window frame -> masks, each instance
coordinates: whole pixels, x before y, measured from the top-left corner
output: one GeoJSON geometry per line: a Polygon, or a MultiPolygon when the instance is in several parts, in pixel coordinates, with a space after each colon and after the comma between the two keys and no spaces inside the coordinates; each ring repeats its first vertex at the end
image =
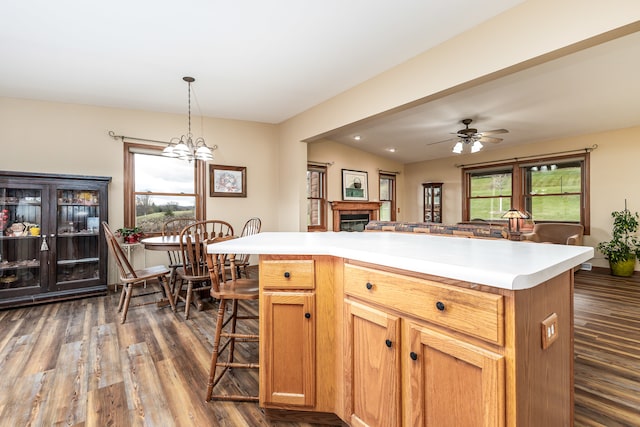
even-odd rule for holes
{"type": "Polygon", "coordinates": [[[526,174],[525,168],[538,164],[566,163],[578,160],[581,164],[580,222],[552,220],[539,221],[533,218],[536,223],[547,223],[551,222],[568,223],[579,223],[583,225],[585,235],[590,235],[590,152],[558,156],[543,156],[507,162],[486,163],[480,166],[462,168],[463,191],[462,196],[462,215],[463,221],[470,221],[470,195],[471,189],[470,180],[473,174],[484,171],[504,171],[511,167],[512,179],[511,207],[526,212],[526,199],[529,195],[527,191],[526,174]]]}
{"type": "MultiPolygon", "coordinates": [[[[380,202],[390,202],[390,221],[396,221],[396,214],[397,210],[396,207],[397,203],[396,196],[396,183],[397,175],[391,173],[379,172],[379,188],[380,202]],[[391,181],[390,186],[391,199],[382,199],[381,183],[382,179],[386,179],[391,181]]],[[[382,218],[382,204],[381,204],[379,213],[379,217],[382,218]]]]}
{"type": "MultiPolygon", "coordinates": [[[[500,164],[484,165],[481,167],[464,168],[462,171],[463,175],[463,221],[471,221],[470,215],[471,211],[471,200],[476,198],[471,196],[471,178],[475,175],[481,173],[485,173],[489,174],[493,171],[497,174],[511,173],[511,192],[510,196],[502,195],[495,195],[491,198],[509,197],[510,201],[510,205],[505,211],[514,205],[514,200],[517,200],[515,187],[517,169],[513,164],[505,163],[498,163],[500,164]]],[[[491,222],[506,222],[506,220],[491,220],[491,222]]],[[[473,220],[478,219],[474,216],[473,220]]],[[[485,199],[490,197],[481,197],[485,199]]]]}
{"type": "MultiPolygon", "coordinates": [[[[134,227],[136,216],[136,194],[157,194],[153,192],[147,192],[135,193],[135,154],[139,154],[156,155],[156,151],[160,157],[164,147],[146,144],[124,142],[124,227],[134,227]]],[[[195,198],[195,215],[197,220],[204,220],[206,217],[206,165],[204,161],[200,160],[193,160],[194,166],[194,189],[195,193],[191,194],[179,193],[162,193],[163,195],[178,196],[193,195],[195,198]]],[[[146,233],[147,236],[156,236],[162,234],[159,230],[158,232],[146,233]]]]}
{"type": "Polygon", "coordinates": [[[319,210],[320,216],[320,225],[310,225],[308,220],[307,223],[307,231],[327,231],[327,208],[328,204],[327,197],[327,166],[309,163],[307,165],[307,176],[312,171],[320,172],[323,175],[320,183],[321,188],[320,189],[321,197],[312,197],[307,190],[307,206],[309,206],[309,200],[319,200],[320,202],[319,210]]]}

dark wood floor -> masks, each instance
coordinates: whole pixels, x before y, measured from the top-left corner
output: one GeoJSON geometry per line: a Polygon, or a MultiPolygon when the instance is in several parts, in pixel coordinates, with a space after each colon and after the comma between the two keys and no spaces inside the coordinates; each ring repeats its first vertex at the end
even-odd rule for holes
{"type": "MultiPolygon", "coordinates": [[[[126,324],[120,325],[115,311],[116,295],[0,311],[0,426],[47,426],[56,425],[79,426],[246,426],[279,425],[268,420],[255,403],[203,402],[214,328],[214,309],[211,305],[204,311],[191,311],[191,319],[185,321],[182,314],[174,315],[166,308],[158,309],[154,304],[131,309],[126,324]]],[[[576,276],[575,305],[575,383],[576,387],[575,426],[640,426],[640,279],[615,279],[607,274],[580,271],[576,276]]],[[[230,389],[239,384],[255,393],[258,389],[256,372],[237,371],[224,385],[230,389]]],[[[257,350],[254,344],[244,344],[242,358],[254,358],[257,350]]],[[[280,424],[293,427],[310,425],[309,424],[280,424]]]]}
{"type": "Polygon", "coordinates": [[[640,426],[640,280],[637,276],[627,279],[610,276],[607,271],[587,272],[581,271],[576,274],[574,303],[575,307],[575,426],[640,426]]]}

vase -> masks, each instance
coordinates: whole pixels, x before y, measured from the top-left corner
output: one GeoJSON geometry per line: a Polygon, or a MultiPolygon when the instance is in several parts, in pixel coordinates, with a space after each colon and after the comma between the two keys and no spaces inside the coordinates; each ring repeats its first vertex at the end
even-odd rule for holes
{"type": "Polygon", "coordinates": [[[610,266],[611,274],[615,276],[624,277],[630,277],[633,275],[636,261],[636,257],[634,256],[629,259],[613,263],[614,262],[610,262],[610,266]]]}
{"type": "Polygon", "coordinates": [[[138,242],[139,241],[139,237],[135,235],[128,235],[130,236],[126,236],[125,239],[126,243],[133,244],[138,242]]]}

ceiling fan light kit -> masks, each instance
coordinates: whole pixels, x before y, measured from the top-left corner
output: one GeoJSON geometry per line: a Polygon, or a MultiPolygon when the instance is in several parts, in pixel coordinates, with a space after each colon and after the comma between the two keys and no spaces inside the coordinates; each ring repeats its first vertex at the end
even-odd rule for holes
{"type": "Polygon", "coordinates": [[[475,128],[469,128],[469,126],[472,122],[472,119],[464,119],[460,122],[466,127],[452,134],[456,137],[429,144],[427,145],[433,145],[457,140],[451,151],[456,154],[461,154],[464,150],[464,146],[469,145],[471,153],[475,153],[480,151],[484,147],[483,142],[497,143],[501,142],[504,138],[489,137],[489,135],[508,133],[508,129],[497,129],[489,131],[480,132],[475,128]]]}

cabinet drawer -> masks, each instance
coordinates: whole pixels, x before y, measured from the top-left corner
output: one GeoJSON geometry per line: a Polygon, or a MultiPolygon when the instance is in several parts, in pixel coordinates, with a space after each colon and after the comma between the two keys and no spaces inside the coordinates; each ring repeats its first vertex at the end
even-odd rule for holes
{"type": "Polygon", "coordinates": [[[260,280],[261,286],[265,289],[315,289],[314,270],[314,260],[309,259],[307,260],[262,260],[260,263],[260,280]]]}
{"type": "Polygon", "coordinates": [[[495,343],[502,345],[504,340],[504,305],[503,296],[447,285],[430,280],[419,279],[348,264],[345,264],[344,279],[345,293],[434,323],[461,332],[495,343]]]}

